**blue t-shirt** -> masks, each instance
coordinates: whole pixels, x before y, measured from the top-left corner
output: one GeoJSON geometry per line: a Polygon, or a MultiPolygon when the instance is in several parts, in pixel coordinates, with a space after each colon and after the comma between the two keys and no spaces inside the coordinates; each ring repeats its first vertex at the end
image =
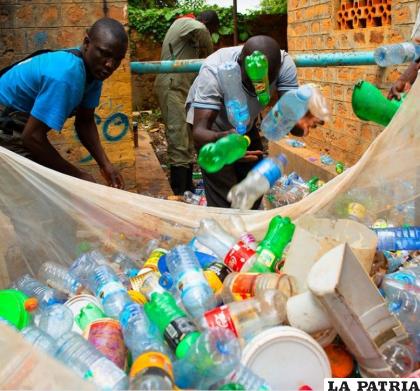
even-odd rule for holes
{"type": "Polygon", "coordinates": [[[15,66],[0,77],[0,103],[19,111],[29,113],[37,119],[43,122],[52,129],[61,130],[66,120],[77,107],[94,108],[98,105],[101,94],[102,82],[95,80],[86,85],[86,73],[82,58],[65,51],[55,51],[36,56],[22,62],[15,66]]]}

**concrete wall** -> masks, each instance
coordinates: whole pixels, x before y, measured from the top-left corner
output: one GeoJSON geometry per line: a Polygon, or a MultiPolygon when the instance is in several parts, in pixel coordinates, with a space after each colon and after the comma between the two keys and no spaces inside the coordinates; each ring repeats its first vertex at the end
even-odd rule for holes
{"type": "MultiPolygon", "coordinates": [[[[288,0],[288,38],[289,52],[293,54],[304,53],[316,53],[361,50],[372,50],[381,45],[406,41],[410,39],[411,31],[420,6],[420,2],[415,0],[288,0]],[[365,13],[374,16],[365,20],[351,19],[352,14],[357,15],[359,7],[365,13]]],[[[384,69],[374,66],[359,66],[355,67],[304,68],[298,70],[300,83],[313,82],[320,85],[324,94],[328,99],[333,114],[331,122],[320,128],[313,130],[305,140],[308,146],[323,152],[327,152],[334,158],[353,165],[383,128],[357,119],[353,113],[351,105],[351,97],[354,84],[361,78],[379,86],[385,93],[399,76],[406,66],[395,66],[384,69]]]]}
{"type": "MultiPolygon", "coordinates": [[[[82,42],[86,29],[98,19],[104,16],[104,3],[108,8],[108,16],[112,17],[127,25],[125,8],[127,1],[93,1],[85,2],[81,1],[39,0],[30,1],[18,0],[0,0],[0,67],[5,66],[36,50],[45,48],[54,49],[78,46],[82,42]]],[[[131,77],[129,69],[129,53],[113,76],[104,83],[100,105],[96,112],[96,117],[99,133],[106,151],[110,159],[122,172],[128,189],[135,189],[135,159],[133,139],[131,125],[131,77]]],[[[50,138],[63,157],[91,172],[98,180],[103,181],[95,162],[81,145],[77,138],[73,128],[73,119],[69,119],[62,133],[50,132],[50,138]]]]}

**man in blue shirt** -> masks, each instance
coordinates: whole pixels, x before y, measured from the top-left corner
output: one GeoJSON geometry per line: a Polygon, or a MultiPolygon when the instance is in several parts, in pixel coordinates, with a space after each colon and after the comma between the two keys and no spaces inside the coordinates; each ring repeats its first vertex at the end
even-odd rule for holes
{"type": "Polygon", "coordinates": [[[69,116],[75,115],[75,129],[80,140],[96,161],[109,185],[123,189],[124,183],[122,177],[116,168],[110,162],[101,144],[94,118],[94,111],[99,103],[103,80],[107,79],[119,66],[126,53],[128,42],[128,37],[121,23],[111,18],[103,18],[96,21],[86,34],[81,49],[52,51],[34,56],[13,66],[0,77],[0,145],[27,157],[43,165],[66,174],[90,181],[95,181],[91,175],[63,159],[47,138],[47,133],[52,129],[60,131],[69,116]]]}

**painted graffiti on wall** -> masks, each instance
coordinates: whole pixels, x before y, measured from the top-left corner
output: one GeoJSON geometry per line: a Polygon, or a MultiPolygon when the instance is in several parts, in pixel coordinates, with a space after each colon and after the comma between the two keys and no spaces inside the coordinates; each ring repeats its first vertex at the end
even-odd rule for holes
{"type": "MultiPolygon", "coordinates": [[[[129,117],[121,111],[123,107],[121,104],[117,105],[114,105],[111,98],[101,103],[96,110],[95,115],[95,121],[98,128],[98,131],[107,142],[117,142],[123,139],[127,135],[129,128],[129,117]]],[[[93,160],[93,157],[88,153],[87,155],[81,158],[79,162],[82,163],[87,163],[93,160]]]]}

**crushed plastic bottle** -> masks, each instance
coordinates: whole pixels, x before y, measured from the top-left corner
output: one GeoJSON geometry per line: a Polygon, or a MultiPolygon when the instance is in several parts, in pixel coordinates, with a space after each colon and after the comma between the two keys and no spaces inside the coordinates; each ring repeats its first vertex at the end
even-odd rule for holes
{"type": "Polygon", "coordinates": [[[229,134],[226,136],[221,138],[215,142],[204,145],[200,150],[198,156],[198,164],[205,170],[210,173],[214,173],[219,171],[226,165],[231,164],[244,156],[250,143],[249,137],[238,134],[229,134]]]}
{"type": "Polygon", "coordinates": [[[79,334],[72,332],[63,335],[56,341],[58,348],[56,355],[57,359],[61,361],[68,367],[77,372],[80,376],[86,380],[90,380],[95,384],[102,389],[111,390],[126,390],[128,387],[128,379],[124,371],[118,367],[111,361],[104,356],[79,334]]]}
{"type": "Polygon", "coordinates": [[[53,288],[50,288],[33,278],[29,274],[25,274],[16,281],[15,280],[14,286],[19,290],[26,294],[29,297],[34,297],[38,300],[39,308],[43,309],[51,305],[59,303],[63,303],[67,300],[67,296],[63,293],[53,288]]]}
{"type": "Polygon", "coordinates": [[[229,122],[231,123],[238,133],[242,135],[246,133],[250,118],[246,97],[242,85],[241,71],[239,65],[236,61],[229,61],[222,64],[218,67],[217,75],[219,80],[219,84],[223,91],[224,97],[224,101],[226,108],[229,122]]]}
{"type": "Polygon", "coordinates": [[[231,203],[232,208],[244,210],[251,209],[256,200],[269,190],[279,178],[283,175],[285,166],[287,165],[287,157],[283,154],[279,154],[278,156],[265,158],[253,167],[246,176],[244,180],[232,187],[227,196],[227,198],[231,203]]]}
{"type": "Polygon", "coordinates": [[[376,64],[382,67],[388,67],[388,66],[401,64],[409,62],[413,62],[420,58],[420,45],[417,45],[412,42],[397,43],[399,44],[384,45],[377,48],[374,53],[374,57],[376,64]]]}
{"type": "Polygon", "coordinates": [[[389,251],[408,250],[416,250],[420,249],[420,226],[416,227],[398,227],[376,228],[373,229],[378,237],[378,243],[377,248],[381,251],[385,250],[389,251]]]}
{"type": "Polygon", "coordinates": [[[68,332],[72,329],[74,320],[74,316],[70,309],[66,306],[61,304],[55,304],[50,306],[49,306],[41,312],[39,319],[39,328],[55,339],[57,339],[62,335],[68,332]]]}
{"type": "Polygon", "coordinates": [[[40,281],[44,282],[48,285],[65,293],[71,295],[76,295],[80,293],[83,288],[79,281],[78,281],[69,274],[68,269],[56,263],[50,262],[44,262],[40,268],[38,273],[38,277],[40,281]]]}
{"type": "Polygon", "coordinates": [[[181,298],[183,304],[185,308],[193,318],[197,319],[201,317],[205,311],[214,308],[217,304],[214,294],[205,277],[198,261],[193,251],[189,246],[183,245],[178,245],[169,252],[166,257],[166,263],[169,271],[174,281],[181,298]]]}

